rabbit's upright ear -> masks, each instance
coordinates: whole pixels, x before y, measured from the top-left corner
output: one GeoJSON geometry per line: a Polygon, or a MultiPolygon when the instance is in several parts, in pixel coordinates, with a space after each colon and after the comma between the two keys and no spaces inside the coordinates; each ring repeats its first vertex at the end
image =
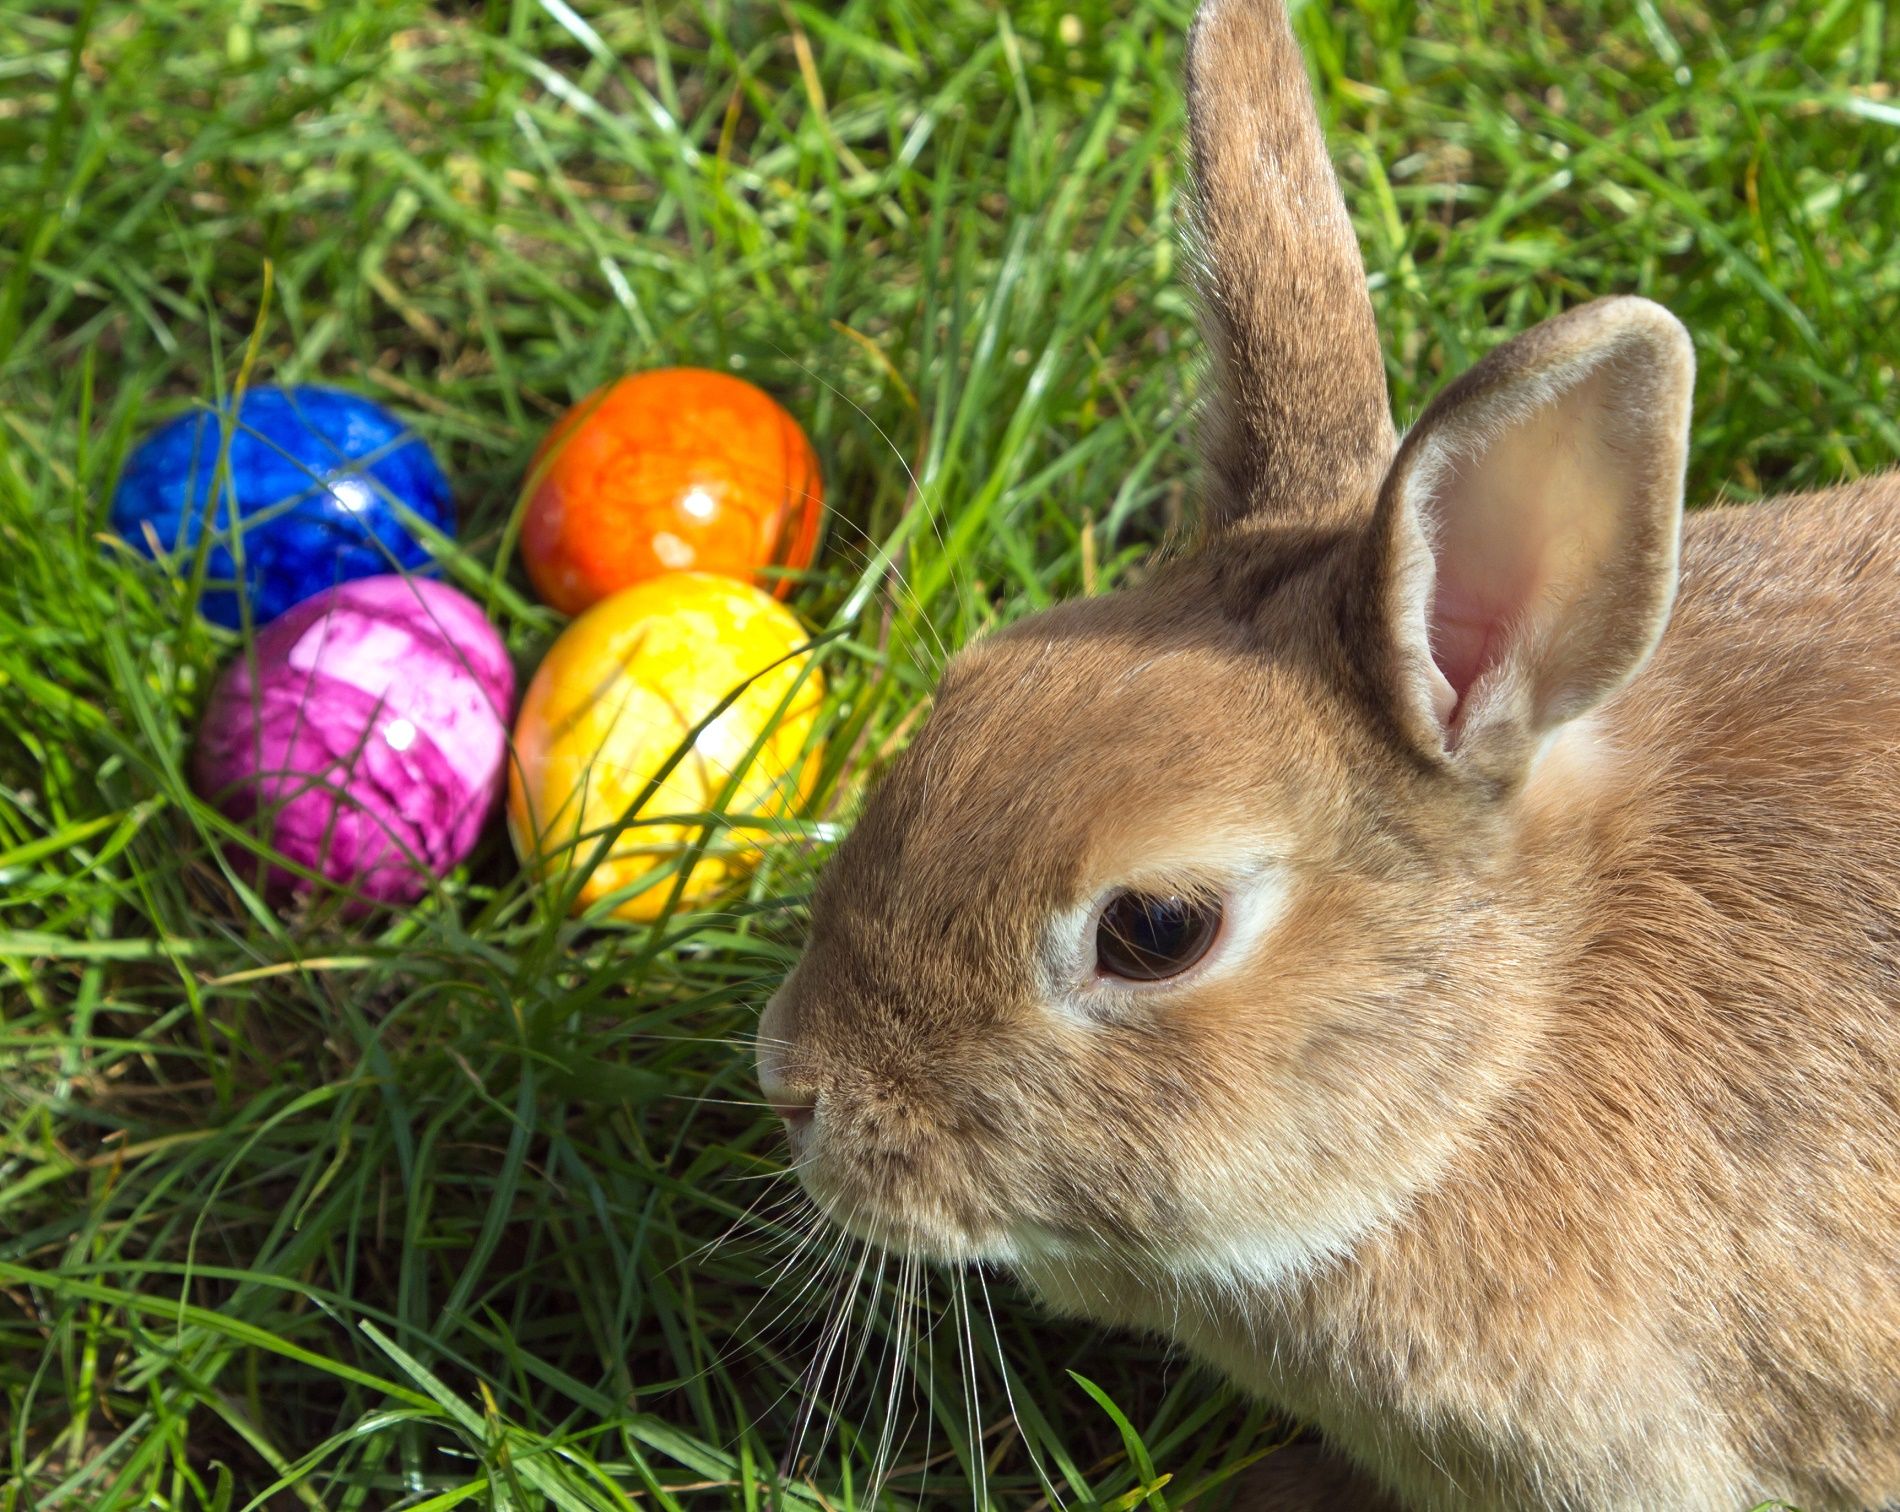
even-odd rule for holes
{"type": "Polygon", "coordinates": [[[1195,21],[1188,52],[1188,106],[1196,184],[1196,238],[1201,261],[1203,316],[1217,368],[1203,423],[1208,482],[1205,518],[1213,532],[1250,519],[1319,527],[1364,521],[1396,446],[1381,356],[1361,255],[1330,163],[1300,54],[1281,0],[1205,0],[1195,21]]]}
{"type": "Polygon", "coordinates": [[[1370,635],[1382,685],[1404,730],[1429,754],[1507,781],[1528,762],[1542,736],[1593,708],[1640,671],[1663,631],[1675,591],[1694,359],[1690,339],[1675,317],[1646,299],[1618,298],[1594,302],[1553,319],[1497,349],[1437,397],[1407,436],[1382,491],[1371,537],[1370,635]]]}

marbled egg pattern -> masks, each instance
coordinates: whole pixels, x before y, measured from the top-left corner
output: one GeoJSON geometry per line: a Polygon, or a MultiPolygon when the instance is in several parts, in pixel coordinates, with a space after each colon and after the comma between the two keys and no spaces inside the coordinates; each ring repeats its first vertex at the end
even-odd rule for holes
{"type": "MultiPolygon", "coordinates": [[[[514,677],[504,646],[477,606],[460,593],[432,580],[385,575],[342,584],[300,604],[257,634],[253,656],[243,654],[228,667],[214,690],[201,727],[193,774],[199,791],[239,822],[257,825],[284,856],[374,900],[400,901],[421,895],[429,874],[441,875],[469,855],[495,805],[503,780],[514,677]]],[[[271,880],[279,890],[294,885],[291,873],[277,872],[271,880]]]]}
{"type": "Polygon", "coordinates": [[[342,581],[423,567],[430,557],[396,503],[445,534],[455,529],[449,483],[425,444],[392,412],[360,396],[318,386],[256,388],[245,392],[230,434],[228,475],[213,510],[210,506],[229,412],[192,411],[158,428],[132,453],[115,491],[110,519],[115,532],[144,551],[191,557],[209,515],[213,539],[206,562],[208,584],[200,605],[207,618],[233,628],[241,622],[232,520],[241,522],[242,577],[255,623],[267,623],[296,603],[342,581]]]}
{"type": "Polygon", "coordinates": [[[550,875],[591,861],[601,836],[624,824],[611,851],[589,873],[576,899],[581,906],[649,879],[613,909],[623,919],[657,918],[672,892],[672,876],[654,874],[696,843],[706,844],[681,893],[687,907],[702,903],[755,864],[777,821],[797,813],[813,789],[823,751],[815,730],[823,700],[823,674],[809,665],[808,633],[791,610],[751,584],[711,573],[672,573],[644,581],[607,598],[572,623],[556,641],[529,683],[516,724],[509,784],[509,829],[523,861],[550,875]],[[686,817],[716,810],[729,818],[711,834],[686,817]],[[682,741],[731,694],[732,702],[681,750],[682,741]],[[662,780],[657,775],[677,753],[680,759],[662,780]]]}
{"type": "Polygon", "coordinates": [[[520,540],[523,562],[541,598],[564,613],[579,614],[616,591],[673,571],[704,571],[757,581],[770,593],[789,594],[792,580],[760,569],[808,567],[816,549],[824,498],[818,459],[801,427],[779,403],[757,387],[728,373],[671,367],[634,374],[598,389],[567,411],[548,434],[531,470],[520,540]]]}

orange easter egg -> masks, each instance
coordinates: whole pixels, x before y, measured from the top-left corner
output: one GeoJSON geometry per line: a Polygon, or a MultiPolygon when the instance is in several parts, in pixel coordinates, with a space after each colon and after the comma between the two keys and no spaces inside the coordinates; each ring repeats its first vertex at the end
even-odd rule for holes
{"type": "Polygon", "coordinates": [[[817,458],[805,434],[786,410],[760,388],[727,374],[692,367],[635,373],[597,390],[564,414],[542,445],[531,470],[521,536],[522,559],[538,594],[552,607],[574,615],[627,586],[670,571],[693,570],[752,580],[784,597],[791,585],[789,577],[761,574],[761,568],[801,569],[811,564],[824,499],[817,458]]]}

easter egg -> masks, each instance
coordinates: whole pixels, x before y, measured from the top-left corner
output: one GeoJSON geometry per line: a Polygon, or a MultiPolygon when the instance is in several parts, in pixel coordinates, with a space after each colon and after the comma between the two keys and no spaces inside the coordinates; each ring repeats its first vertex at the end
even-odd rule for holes
{"type": "Polygon", "coordinates": [[[550,878],[592,864],[605,836],[631,815],[579,890],[577,906],[646,883],[613,907],[615,915],[650,920],[664,911],[688,847],[704,838],[707,848],[688,873],[681,901],[699,904],[755,864],[770,827],[745,822],[793,815],[809,794],[821,754],[812,733],[823,695],[822,677],[803,651],[808,635],[790,610],[751,584],[710,574],[681,573],[648,580],[608,598],[579,617],[558,638],[529,683],[515,727],[508,804],[510,831],[523,860],[550,878]],[[717,811],[731,817],[711,830],[690,816],[717,811]],[[730,694],[733,702],[709,719],[730,694]]]}
{"type": "Polygon", "coordinates": [[[726,374],[689,367],[642,372],[601,388],[567,412],[548,435],[530,473],[521,529],[522,559],[538,594],[555,609],[576,614],[620,589],[669,571],[696,570],[755,580],[784,597],[792,580],[760,569],[803,569],[812,561],[824,504],[817,459],[802,429],[778,403],[752,384],[726,374]]]}
{"type": "Polygon", "coordinates": [[[413,519],[446,534],[455,528],[450,485],[424,442],[386,408],[353,394],[317,386],[248,389],[235,409],[195,410],[162,425],[145,438],[131,455],[115,489],[110,524],[120,536],[151,555],[172,557],[181,571],[190,571],[202,533],[210,532],[200,610],[216,623],[234,627],[241,623],[240,593],[248,598],[252,622],[262,624],[339,581],[422,568],[431,555],[413,528],[413,519]]]}
{"type": "MultiPolygon", "coordinates": [[[[217,679],[202,721],[192,767],[197,792],[288,859],[373,901],[410,901],[469,855],[501,792],[515,677],[504,645],[477,605],[449,586],[424,578],[384,575],[350,581],[305,600],[265,627],[217,679]]],[[[308,882],[276,867],[265,880],[273,892],[301,890],[308,882]]]]}

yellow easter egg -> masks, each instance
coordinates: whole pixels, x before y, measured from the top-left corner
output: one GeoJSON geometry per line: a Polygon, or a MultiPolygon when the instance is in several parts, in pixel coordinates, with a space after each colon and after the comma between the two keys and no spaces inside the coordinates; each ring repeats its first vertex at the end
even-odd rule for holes
{"type": "Polygon", "coordinates": [[[657,918],[671,895],[685,852],[704,839],[706,852],[691,866],[680,903],[698,904],[755,865],[772,827],[757,822],[793,816],[809,795],[821,752],[812,734],[823,696],[823,681],[808,653],[792,654],[810,638],[794,614],[770,595],[742,580],[704,573],[674,573],[642,581],[601,601],[574,621],[554,643],[528,686],[516,723],[508,802],[510,833],[524,862],[550,878],[590,863],[614,828],[628,819],[580,890],[577,907],[649,880],[612,909],[620,918],[657,918]],[[690,815],[724,814],[711,830],[690,815]],[[734,701],[693,734],[729,694],[734,701]]]}

